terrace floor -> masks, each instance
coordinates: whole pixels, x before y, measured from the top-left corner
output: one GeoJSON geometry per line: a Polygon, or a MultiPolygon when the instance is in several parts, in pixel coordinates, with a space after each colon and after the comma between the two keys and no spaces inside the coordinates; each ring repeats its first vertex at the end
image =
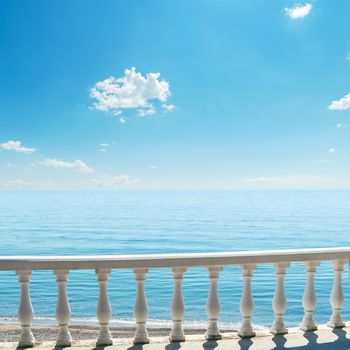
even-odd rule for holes
{"type": "MultiPolygon", "coordinates": [[[[255,338],[247,339],[240,339],[236,333],[224,333],[223,339],[218,341],[206,341],[202,335],[191,335],[187,336],[187,341],[182,343],[169,343],[166,337],[156,337],[151,339],[151,343],[146,345],[133,345],[131,338],[120,339],[116,339],[114,346],[102,347],[96,347],[94,340],[88,340],[74,341],[73,346],[69,349],[76,350],[143,350],[243,350],[268,350],[272,349],[305,350],[341,350],[350,349],[350,323],[345,328],[333,330],[321,325],[318,331],[314,332],[302,332],[296,329],[291,329],[289,334],[278,336],[271,335],[264,331],[260,331],[255,338]]],[[[38,350],[58,349],[53,342],[43,342],[35,346],[38,350]]],[[[18,343],[12,342],[5,343],[0,341],[0,350],[16,349],[18,343]]]]}

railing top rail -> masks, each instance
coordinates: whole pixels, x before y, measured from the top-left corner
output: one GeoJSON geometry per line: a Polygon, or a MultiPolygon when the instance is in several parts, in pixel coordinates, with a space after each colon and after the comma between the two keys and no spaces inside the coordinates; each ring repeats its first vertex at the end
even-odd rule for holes
{"type": "Polygon", "coordinates": [[[220,265],[218,266],[233,265],[256,264],[283,262],[292,262],[315,261],[345,259],[350,259],[350,247],[342,247],[338,248],[322,248],[279,250],[249,251],[210,253],[161,254],[125,255],[76,256],[0,256],[0,271],[19,270],[39,270],[78,269],[101,269],[152,268],[190,267],[220,265]]]}

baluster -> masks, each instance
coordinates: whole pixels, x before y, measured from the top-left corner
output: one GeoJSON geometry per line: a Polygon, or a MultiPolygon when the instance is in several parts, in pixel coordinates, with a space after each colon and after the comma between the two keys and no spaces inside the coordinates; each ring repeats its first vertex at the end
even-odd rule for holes
{"type": "Polygon", "coordinates": [[[171,342],[180,342],[185,341],[185,336],[182,324],[182,321],[184,316],[185,310],[182,293],[182,284],[184,272],[188,269],[181,267],[177,267],[172,269],[173,274],[174,288],[173,298],[172,302],[171,311],[173,323],[173,326],[169,337],[171,342]]]}
{"type": "Polygon", "coordinates": [[[286,268],[290,266],[290,262],[283,262],[281,263],[275,263],[273,264],[275,268],[276,272],[276,284],[275,291],[272,304],[273,310],[274,310],[275,318],[274,322],[270,330],[271,333],[276,335],[279,334],[284,334],[289,333],[284,323],[283,317],[285,312],[286,306],[286,301],[284,284],[284,280],[286,268]]]}
{"type": "Polygon", "coordinates": [[[246,264],[241,266],[244,284],[242,295],[240,303],[240,309],[242,316],[242,323],[241,328],[238,334],[241,337],[251,337],[255,336],[255,332],[253,330],[251,323],[251,319],[253,312],[254,306],[251,288],[251,280],[253,275],[253,271],[257,265],[253,264],[246,264]]]}
{"type": "Polygon", "coordinates": [[[97,269],[96,272],[97,278],[99,285],[99,294],[98,301],[97,310],[96,314],[100,324],[100,329],[97,342],[97,345],[112,345],[113,343],[112,337],[111,333],[109,329],[109,322],[111,318],[112,312],[109,300],[108,293],[108,281],[109,275],[111,271],[110,269],[97,269]]]}
{"type": "Polygon", "coordinates": [[[216,340],[222,338],[220,331],[218,327],[218,317],[220,313],[220,304],[218,294],[218,283],[219,273],[223,268],[220,266],[207,266],[209,281],[210,279],[210,289],[208,297],[207,307],[207,311],[209,320],[209,324],[206,333],[206,339],[211,340],[216,340]]]}
{"type": "Polygon", "coordinates": [[[349,260],[334,260],[332,262],[334,273],[334,281],[332,291],[330,297],[330,303],[332,307],[333,312],[331,317],[327,325],[332,328],[341,328],[345,326],[345,324],[342,319],[341,313],[341,309],[344,302],[344,298],[342,284],[342,274],[344,266],[349,260]]]}
{"type": "Polygon", "coordinates": [[[317,303],[314,285],[314,275],[316,271],[316,267],[321,263],[318,261],[310,261],[305,263],[306,272],[307,274],[306,285],[302,301],[304,309],[304,317],[302,322],[299,326],[300,329],[304,331],[311,331],[318,330],[314,320],[313,315],[314,310],[316,306],[316,301],[317,303]]]}
{"type": "Polygon", "coordinates": [[[56,346],[71,346],[72,338],[68,328],[68,324],[71,316],[71,312],[67,296],[66,285],[69,272],[68,270],[55,270],[54,273],[56,277],[56,280],[58,288],[58,297],[56,311],[56,318],[58,322],[59,328],[57,337],[56,346]]]}
{"type": "Polygon", "coordinates": [[[148,314],[148,307],[145,294],[144,283],[146,278],[146,274],[148,271],[148,269],[143,269],[134,269],[134,276],[136,283],[137,287],[136,300],[134,309],[134,313],[136,322],[136,329],[134,337],[134,344],[144,344],[149,343],[149,339],[148,334],[146,327],[146,323],[148,314]]]}
{"type": "Polygon", "coordinates": [[[20,300],[18,312],[18,318],[20,322],[22,329],[19,342],[18,347],[30,347],[34,346],[35,340],[31,330],[31,326],[34,314],[31,302],[30,295],[29,286],[30,282],[30,278],[32,271],[28,270],[22,270],[16,272],[20,285],[21,291],[20,296],[20,300]]]}

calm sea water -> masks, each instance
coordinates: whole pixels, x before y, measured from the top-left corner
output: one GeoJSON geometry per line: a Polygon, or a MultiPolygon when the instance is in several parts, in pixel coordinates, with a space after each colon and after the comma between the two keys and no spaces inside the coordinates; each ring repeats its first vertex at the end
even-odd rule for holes
{"type": "MultiPolygon", "coordinates": [[[[109,191],[40,191],[16,190],[12,191],[0,191],[0,242],[2,255],[77,255],[191,252],[211,252],[318,247],[350,246],[350,191],[109,191]]],[[[71,271],[69,279],[68,290],[73,319],[77,322],[95,322],[95,312],[98,290],[94,271],[71,271]]],[[[148,273],[146,285],[150,321],[151,325],[165,325],[170,319],[169,310],[172,293],[172,280],[171,271],[155,269],[148,273]]],[[[116,270],[111,273],[109,291],[114,323],[132,324],[135,289],[132,271],[116,270]]],[[[205,308],[209,285],[206,271],[202,268],[192,268],[186,272],[184,282],[184,297],[186,308],[186,323],[193,325],[206,320],[205,308]]],[[[267,326],[274,320],[271,305],[275,281],[273,268],[268,265],[258,265],[253,278],[253,290],[255,305],[253,321],[256,325],[267,326]]],[[[32,277],[31,294],[37,322],[54,322],[57,293],[53,272],[35,271],[32,277]]],[[[238,267],[226,267],[220,276],[219,289],[222,310],[220,318],[225,326],[234,325],[240,321],[239,302],[242,286],[241,274],[238,267]]],[[[296,263],[288,270],[286,278],[286,291],[288,304],[286,319],[289,326],[298,325],[303,314],[301,301],[305,282],[304,266],[296,263]]],[[[0,272],[0,321],[15,320],[19,294],[17,279],[13,272],[0,272]]],[[[330,263],[323,262],[316,275],[316,288],[318,303],[315,316],[318,322],[325,323],[330,315],[329,297],[333,277],[330,263]]],[[[344,275],[344,289],[346,298],[343,315],[350,320],[350,285],[349,270],[347,265],[344,275]]]]}

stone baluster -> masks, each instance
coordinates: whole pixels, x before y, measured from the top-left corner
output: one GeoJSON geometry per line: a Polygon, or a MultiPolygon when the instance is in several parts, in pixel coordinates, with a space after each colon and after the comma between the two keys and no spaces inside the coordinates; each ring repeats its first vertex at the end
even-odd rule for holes
{"type": "Polygon", "coordinates": [[[207,266],[209,281],[210,279],[210,289],[208,297],[207,308],[209,323],[207,330],[205,335],[207,340],[216,340],[222,338],[220,331],[218,327],[218,317],[220,313],[220,305],[218,293],[218,284],[219,272],[223,269],[222,266],[207,266]]]}
{"type": "Polygon", "coordinates": [[[282,262],[280,263],[275,263],[273,264],[275,268],[276,272],[276,285],[272,305],[274,311],[275,317],[274,322],[270,330],[271,333],[276,335],[279,334],[285,334],[289,332],[285,326],[283,318],[286,308],[286,301],[284,284],[285,270],[290,266],[290,262],[282,262]]]}
{"type": "Polygon", "coordinates": [[[345,324],[342,319],[341,312],[342,307],[344,302],[344,298],[342,284],[342,274],[344,269],[344,265],[349,261],[347,260],[334,260],[332,262],[334,273],[334,281],[332,291],[330,297],[330,303],[332,307],[333,312],[331,317],[327,325],[332,328],[341,328],[345,326],[345,324]]]}
{"type": "Polygon", "coordinates": [[[182,289],[182,284],[184,272],[186,271],[186,268],[180,267],[176,267],[172,269],[173,274],[174,290],[172,303],[171,308],[171,313],[173,322],[173,326],[169,337],[170,341],[175,342],[180,342],[185,341],[185,336],[182,324],[183,316],[184,318],[185,309],[183,300],[182,289]]]}
{"type": "Polygon", "coordinates": [[[255,336],[255,332],[253,330],[251,323],[251,319],[253,312],[254,306],[251,288],[251,280],[253,275],[253,271],[257,265],[253,264],[246,264],[241,266],[244,283],[242,295],[240,303],[240,309],[242,317],[242,324],[240,330],[238,334],[241,337],[251,337],[255,336]]]}
{"type": "Polygon", "coordinates": [[[139,268],[134,270],[134,276],[136,283],[137,288],[136,299],[134,310],[134,314],[136,322],[136,329],[134,337],[134,344],[144,344],[149,343],[149,339],[148,334],[146,327],[146,323],[148,314],[148,307],[145,294],[145,290],[144,285],[148,269],[139,268]]]}
{"type": "Polygon", "coordinates": [[[108,293],[108,281],[109,275],[111,271],[110,269],[96,269],[96,273],[99,286],[99,294],[98,299],[97,310],[96,314],[100,324],[100,329],[98,337],[97,344],[102,346],[111,345],[113,344],[112,336],[109,327],[109,322],[112,316],[112,312],[109,300],[108,293]]]}
{"type": "Polygon", "coordinates": [[[71,346],[72,338],[68,328],[68,326],[71,316],[71,312],[67,296],[66,283],[67,285],[67,279],[69,272],[68,270],[55,270],[54,273],[56,277],[56,280],[58,288],[58,297],[56,311],[56,317],[59,327],[57,338],[56,345],[62,347],[71,346]]]}
{"type": "Polygon", "coordinates": [[[30,277],[32,272],[28,270],[23,270],[15,272],[17,273],[20,286],[21,290],[20,296],[20,300],[18,312],[18,318],[20,322],[22,329],[19,342],[18,347],[30,347],[34,346],[35,339],[33,335],[31,330],[31,326],[34,314],[31,302],[30,295],[29,287],[30,281],[30,277]]]}
{"type": "Polygon", "coordinates": [[[314,310],[316,306],[316,301],[317,303],[314,285],[314,275],[316,271],[317,266],[321,263],[318,261],[309,261],[305,262],[305,266],[307,275],[305,289],[303,297],[304,317],[299,327],[302,331],[311,331],[318,330],[314,320],[313,315],[314,310]]]}

